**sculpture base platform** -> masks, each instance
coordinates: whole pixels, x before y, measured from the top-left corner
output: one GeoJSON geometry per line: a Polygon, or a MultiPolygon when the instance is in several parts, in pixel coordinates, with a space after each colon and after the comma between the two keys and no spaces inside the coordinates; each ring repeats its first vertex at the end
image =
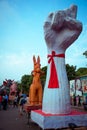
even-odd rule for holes
{"type": "Polygon", "coordinates": [[[28,119],[27,125],[28,123],[29,125],[30,113],[33,109],[34,110],[42,109],[42,105],[34,105],[34,106],[27,103],[25,104],[24,104],[23,108],[26,113],[29,115],[27,117],[28,119]]]}
{"type": "Polygon", "coordinates": [[[25,103],[23,107],[26,112],[31,112],[31,110],[35,110],[43,108],[42,107],[42,105],[31,105],[26,103],[26,105],[25,103]]]}
{"type": "Polygon", "coordinates": [[[87,113],[85,112],[81,112],[74,110],[72,110],[70,114],[47,114],[43,112],[41,111],[43,110],[34,110],[32,111],[31,112],[31,117],[32,121],[33,121],[39,125],[42,129],[52,129],[65,128],[69,127],[69,123],[75,123],[73,124],[77,125],[77,127],[83,126],[87,126],[87,113]]]}

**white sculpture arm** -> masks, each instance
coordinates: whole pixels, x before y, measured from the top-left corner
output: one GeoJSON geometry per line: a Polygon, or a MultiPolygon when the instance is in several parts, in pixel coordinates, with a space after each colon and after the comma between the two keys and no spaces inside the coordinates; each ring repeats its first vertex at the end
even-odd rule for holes
{"type": "Polygon", "coordinates": [[[61,11],[56,12],[49,15],[44,25],[44,32],[45,40],[47,45],[48,53],[48,65],[47,74],[46,83],[44,91],[43,102],[43,107],[42,109],[44,112],[58,114],[65,113],[65,114],[70,112],[70,102],[69,87],[68,82],[65,65],[65,52],[68,47],[77,39],[80,34],[82,30],[82,23],[76,20],[77,6],[73,5],[68,9],[61,11]],[[56,75],[55,73],[56,70],[56,75]]]}

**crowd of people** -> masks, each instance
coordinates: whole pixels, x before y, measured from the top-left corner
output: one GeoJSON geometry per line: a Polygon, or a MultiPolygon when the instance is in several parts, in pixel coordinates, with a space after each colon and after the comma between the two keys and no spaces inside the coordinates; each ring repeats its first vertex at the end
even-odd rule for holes
{"type": "Polygon", "coordinates": [[[14,98],[11,100],[9,100],[9,95],[6,93],[2,94],[0,94],[0,110],[6,110],[10,107],[14,108],[18,108],[20,116],[21,115],[23,114],[23,106],[27,101],[27,95],[26,94],[14,95],[14,98]]]}
{"type": "Polygon", "coordinates": [[[78,95],[76,97],[75,95],[71,97],[71,105],[78,106],[84,106],[82,105],[87,104],[87,97],[86,95],[83,99],[83,97],[78,95]]]}
{"type": "MultiPolygon", "coordinates": [[[[0,110],[6,110],[10,107],[8,106],[12,106],[13,108],[17,107],[15,108],[19,108],[19,114],[22,115],[23,113],[23,106],[27,101],[28,103],[28,96],[26,94],[16,95],[15,95],[13,100],[9,100],[9,97],[7,93],[3,93],[5,94],[0,94],[0,110]]],[[[73,95],[75,96],[71,97],[71,105],[76,106],[80,106],[87,105],[87,97],[86,95],[84,100],[83,97],[78,95],[77,96],[73,95]]]]}

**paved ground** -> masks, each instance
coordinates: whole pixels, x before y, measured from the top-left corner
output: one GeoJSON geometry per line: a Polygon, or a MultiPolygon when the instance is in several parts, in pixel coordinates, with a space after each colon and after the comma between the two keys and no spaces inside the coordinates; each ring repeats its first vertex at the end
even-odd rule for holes
{"type": "MultiPolygon", "coordinates": [[[[19,116],[19,113],[18,108],[14,108],[10,107],[5,111],[6,110],[1,110],[0,113],[0,130],[40,130],[40,127],[36,124],[35,123],[30,121],[29,125],[27,125],[27,120],[28,122],[27,117],[25,113],[24,114],[23,116],[19,116]]],[[[78,109],[80,111],[84,111],[83,107],[78,107],[80,108],[76,107],[73,107],[73,109],[78,109]]]]}
{"type": "Polygon", "coordinates": [[[35,123],[31,122],[29,123],[31,124],[27,125],[27,120],[28,122],[27,117],[25,113],[24,114],[23,116],[19,116],[18,108],[13,108],[11,107],[9,108],[5,111],[6,110],[1,110],[0,113],[0,130],[40,130],[39,125],[38,127],[35,123]]]}

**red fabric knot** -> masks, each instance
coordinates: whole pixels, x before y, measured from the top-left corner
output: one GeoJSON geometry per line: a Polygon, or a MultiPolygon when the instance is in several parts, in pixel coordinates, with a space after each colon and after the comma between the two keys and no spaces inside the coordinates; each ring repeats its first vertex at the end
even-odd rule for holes
{"type": "Polygon", "coordinates": [[[50,77],[49,81],[48,88],[59,88],[59,83],[57,74],[55,65],[54,61],[54,57],[56,57],[65,58],[65,54],[61,53],[63,54],[56,54],[55,51],[52,51],[52,54],[50,54],[46,57],[49,58],[48,61],[49,65],[51,63],[50,73],[50,77]]]}

